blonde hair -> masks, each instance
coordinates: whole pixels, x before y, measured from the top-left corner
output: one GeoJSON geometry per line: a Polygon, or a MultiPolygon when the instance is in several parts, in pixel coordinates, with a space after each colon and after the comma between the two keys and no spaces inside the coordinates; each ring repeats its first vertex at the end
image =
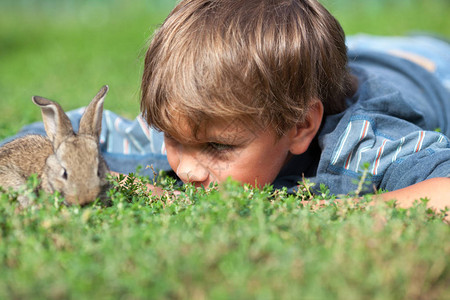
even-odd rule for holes
{"type": "Polygon", "coordinates": [[[344,32],[335,18],[319,3],[313,0],[184,0],[178,4],[155,33],[146,55],[142,83],[141,109],[147,122],[157,128],[172,135],[176,134],[179,117],[187,121],[195,133],[201,125],[219,118],[224,120],[233,119],[250,120],[259,126],[272,126],[280,136],[290,128],[303,119],[312,99],[319,99],[323,102],[326,114],[333,114],[344,110],[344,99],[350,84],[350,76],[347,69],[347,59],[344,32]]]}

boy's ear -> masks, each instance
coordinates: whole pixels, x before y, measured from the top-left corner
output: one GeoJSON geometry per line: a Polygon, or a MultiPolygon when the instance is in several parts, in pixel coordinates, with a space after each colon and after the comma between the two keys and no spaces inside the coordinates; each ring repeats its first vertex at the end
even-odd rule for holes
{"type": "Polygon", "coordinates": [[[288,133],[290,140],[290,145],[289,149],[292,154],[297,155],[304,153],[308,148],[315,136],[319,129],[321,125],[324,110],[322,102],[319,100],[315,100],[311,105],[307,113],[305,120],[296,124],[288,133]]]}

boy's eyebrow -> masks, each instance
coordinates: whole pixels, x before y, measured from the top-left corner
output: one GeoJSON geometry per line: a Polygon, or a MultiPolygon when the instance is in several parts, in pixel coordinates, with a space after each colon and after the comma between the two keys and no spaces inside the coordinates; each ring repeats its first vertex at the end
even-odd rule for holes
{"type": "Polygon", "coordinates": [[[207,140],[211,142],[215,142],[225,144],[241,144],[246,143],[254,139],[257,135],[252,132],[244,131],[237,131],[231,132],[223,131],[217,134],[212,134],[206,137],[206,141],[207,140]]]}
{"type": "Polygon", "coordinates": [[[213,134],[198,138],[199,137],[194,137],[190,138],[182,135],[178,135],[174,136],[168,133],[164,132],[165,137],[176,141],[182,143],[190,144],[197,143],[207,143],[212,142],[216,143],[233,145],[242,144],[254,139],[254,135],[246,135],[241,132],[236,134],[226,133],[223,132],[218,134],[213,134]]]}
{"type": "Polygon", "coordinates": [[[248,143],[257,137],[261,131],[263,131],[261,127],[252,127],[242,120],[234,119],[230,121],[222,122],[204,123],[199,129],[201,130],[196,130],[182,126],[177,128],[173,127],[168,130],[170,133],[164,130],[164,135],[169,138],[181,143],[191,144],[200,143],[207,143],[211,142],[223,144],[235,145],[248,143]]]}
{"type": "Polygon", "coordinates": [[[235,137],[230,136],[228,137],[211,137],[207,140],[209,140],[209,142],[213,142],[221,144],[227,144],[231,145],[236,144],[240,144],[244,143],[249,139],[245,137],[233,136],[235,137]]]}

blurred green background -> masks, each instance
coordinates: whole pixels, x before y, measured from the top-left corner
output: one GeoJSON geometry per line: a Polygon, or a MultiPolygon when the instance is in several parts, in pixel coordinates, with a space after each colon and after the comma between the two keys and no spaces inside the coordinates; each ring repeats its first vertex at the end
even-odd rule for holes
{"type": "MultiPolygon", "coordinates": [[[[163,20],[175,4],[174,0],[0,0],[0,99],[2,114],[0,118],[0,139],[13,134],[24,125],[34,121],[40,121],[40,111],[30,101],[32,95],[38,95],[59,101],[66,110],[86,105],[102,85],[107,84],[111,87],[104,107],[132,119],[139,113],[139,88],[144,53],[152,33],[163,20]]],[[[348,35],[360,32],[388,35],[401,35],[413,31],[430,31],[450,38],[450,0],[328,0],[322,2],[341,22],[348,35]]]]}

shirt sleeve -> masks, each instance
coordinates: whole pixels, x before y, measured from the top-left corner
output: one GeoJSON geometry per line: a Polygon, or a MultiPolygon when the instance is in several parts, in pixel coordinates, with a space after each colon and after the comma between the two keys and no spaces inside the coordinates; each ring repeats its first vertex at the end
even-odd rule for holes
{"type": "Polygon", "coordinates": [[[387,169],[384,177],[380,184],[380,188],[390,191],[400,189],[431,178],[442,177],[450,177],[450,149],[445,149],[433,147],[429,147],[429,148],[399,160],[390,165],[387,169]]]}
{"type": "Polygon", "coordinates": [[[448,137],[450,133],[450,98],[448,92],[437,78],[426,70],[410,61],[378,53],[358,52],[351,64],[352,70],[359,80],[358,92],[349,101],[349,105],[346,111],[338,115],[326,117],[319,139],[322,152],[316,176],[312,180],[318,184],[323,183],[328,186],[333,194],[346,194],[354,192],[361,180],[365,178],[363,193],[369,193],[379,189],[393,191],[435,177],[448,177],[450,172],[450,145],[448,137]]]}
{"type": "Polygon", "coordinates": [[[444,134],[434,131],[424,130],[417,126],[406,121],[387,115],[366,112],[362,114],[355,113],[348,121],[335,143],[329,143],[325,150],[329,152],[330,160],[322,161],[322,165],[319,169],[319,179],[331,186],[332,192],[345,194],[355,189],[364,172],[366,175],[366,185],[365,193],[380,189],[391,191],[409,186],[416,183],[435,177],[450,177],[450,141],[444,134]]]}
{"type": "Polygon", "coordinates": [[[167,171],[171,170],[170,166],[168,162],[165,147],[163,133],[149,126],[140,114],[133,120],[128,120],[110,111],[105,110],[103,116],[102,133],[100,137],[100,142],[102,154],[107,162],[110,169],[117,172],[126,174],[131,172],[135,172],[138,166],[142,167],[139,174],[153,176],[153,170],[157,171],[162,170],[167,171]]]}

